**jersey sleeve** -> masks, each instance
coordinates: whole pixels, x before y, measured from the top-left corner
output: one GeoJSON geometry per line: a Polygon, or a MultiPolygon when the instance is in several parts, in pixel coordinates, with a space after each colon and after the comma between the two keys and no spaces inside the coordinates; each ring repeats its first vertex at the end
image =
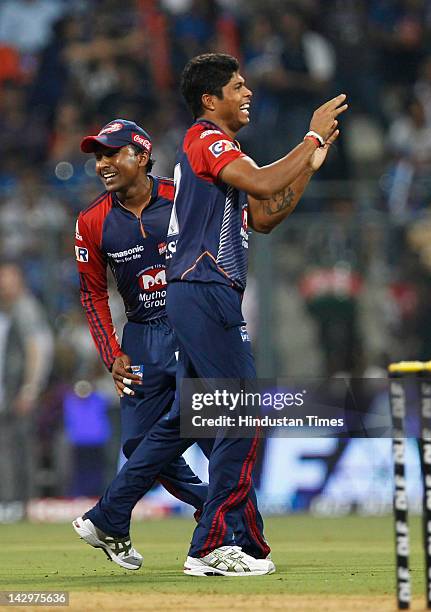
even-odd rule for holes
{"type": "Polygon", "coordinates": [[[220,171],[227,165],[240,157],[246,157],[241,151],[238,143],[228,139],[226,135],[221,132],[219,133],[212,133],[206,136],[203,132],[200,137],[195,137],[191,142],[186,152],[190,163],[195,173],[207,180],[217,180],[220,171]]]}
{"type": "Polygon", "coordinates": [[[76,224],[75,250],[80,282],[80,293],[81,303],[84,309],[91,334],[97,349],[106,367],[111,370],[114,359],[122,354],[115,329],[112,321],[107,286],[107,263],[100,247],[101,240],[102,224],[93,222],[88,223],[81,212],[76,224]]]}

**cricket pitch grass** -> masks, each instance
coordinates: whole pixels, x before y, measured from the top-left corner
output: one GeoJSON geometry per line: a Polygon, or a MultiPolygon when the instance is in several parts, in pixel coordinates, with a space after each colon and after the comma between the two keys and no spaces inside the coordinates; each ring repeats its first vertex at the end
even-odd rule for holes
{"type": "MultiPolygon", "coordinates": [[[[69,524],[36,524],[22,523],[0,526],[0,591],[70,591],[69,608],[49,606],[50,610],[102,611],[106,610],[127,611],[153,610],[183,612],[202,610],[216,611],[284,610],[296,612],[336,612],[363,611],[381,612],[395,610],[395,583],[393,522],[391,517],[370,517],[317,518],[309,516],[286,516],[266,519],[266,535],[272,546],[277,573],[270,576],[248,578],[190,577],[183,575],[182,568],[193,526],[192,519],[151,520],[133,524],[132,543],[144,556],[144,566],[138,571],[127,571],[108,561],[103,553],[81,542],[69,524]]],[[[411,519],[411,569],[414,594],[413,610],[424,610],[424,572],[419,517],[411,519]]],[[[2,610],[17,610],[42,609],[34,607],[0,606],[2,610]]]]}

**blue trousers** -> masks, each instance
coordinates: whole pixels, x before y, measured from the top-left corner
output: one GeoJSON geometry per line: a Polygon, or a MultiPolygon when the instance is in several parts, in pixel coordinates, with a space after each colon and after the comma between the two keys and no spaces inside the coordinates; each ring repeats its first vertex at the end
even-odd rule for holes
{"type": "MultiPolygon", "coordinates": [[[[168,316],[177,333],[180,348],[177,380],[183,377],[222,378],[255,378],[255,370],[249,342],[241,331],[243,323],[241,312],[241,297],[236,291],[222,285],[194,283],[172,283],[168,288],[168,316]]],[[[209,458],[210,480],[210,491],[193,538],[189,555],[202,556],[214,548],[232,543],[232,529],[235,533],[235,543],[248,553],[258,558],[266,557],[270,550],[263,536],[263,520],[258,510],[251,474],[257,451],[257,439],[227,439],[220,435],[214,440],[199,440],[199,444],[209,458]]],[[[135,504],[150,488],[160,472],[187,449],[195,440],[180,438],[180,421],[179,398],[177,394],[171,411],[154,424],[130,455],[129,459],[96,507],[87,514],[99,528],[113,535],[124,535],[129,532],[131,512],[135,504]]]]}
{"type": "MultiPolygon", "coordinates": [[[[192,471],[180,454],[191,444],[179,444],[179,432],[174,428],[173,451],[166,462],[165,439],[162,435],[159,448],[154,453],[147,444],[145,436],[167,413],[171,407],[175,396],[177,363],[175,352],[178,348],[174,334],[165,317],[145,324],[128,322],[123,331],[122,350],[131,357],[133,365],[144,364],[143,386],[134,386],[135,396],[125,396],[120,400],[122,448],[125,456],[129,459],[115,478],[95,507],[86,513],[96,526],[111,535],[122,537],[129,533],[131,513],[135,504],[157,479],[166,489],[180,500],[197,508],[196,517],[200,515],[207,496],[208,488],[192,471]],[[155,459],[151,464],[151,477],[145,481],[145,486],[141,491],[135,480],[136,468],[141,456],[147,457],[149,453],[155,459]]],[[[247,540],[242,518],[233,516],[229,529],[229,539],[232,544],[234,529],[238,543],[245,545],[247,540]]],[[[199,440],[200,446],[205,455],[209,458],[214,440],[199,440]]]]}
{"type": "MultiPolygon", "coordinates": [[[[129,355],[133,365],[144,364],[143,386],[134,385],[135,396],[126,395],[120,400],[122,448],[125,456],[129,458],[145,437],[147,433],[170,409],[175,396],[177,359],[174,354],[178,347],[175,336],[165,317],[142,324],[128,322],[125,326],[123,333],[122,350],[129,355]]],[[[198,478],[181,456],[176,456],[154,475],[160,483],[171,493],[181,500],[200,510],[203,506],[207,496],[207,485],[198,478]]],[[[128,534],[129,525],[118,519],[116,504],[122,506],[127,503],[128,499],[112,500],[110,494],[110,487],[93,509],[86,513],[96,526],[111,535],[123,536],[128,534]]],[[[127,482],[127,462],[116,478],[127,482]]]]}
{"type": "MultiPolygon", "coordinates": [[[[177,376],[181,377],[250,379],[256,378],[254,361],[241,310],[242,295],[228,286],[215,283],[175,282],[168,285],[167,300],[167,312],[169,320],[176,334],[180,349],[180,359],[177,376]]],[[[191,557],[203,557],[212,550],[230,543],[228,524],[230,515],[240,512],[244,520],[246,544],[241,544],[244,550],[256,557],[266,557],[270,549],[263,536],[263,522],[257,506],[257,502],[252,480],[252,473],[258,446],[257,431],[255,438],[228,438],[221,429],[214,441],[209,458],[209,484],[208,497],[193,536],[189,552],[191,557]]],[[[179,400],[178,395],[170,414],[171,419],[179,420],[179,400]]]]}

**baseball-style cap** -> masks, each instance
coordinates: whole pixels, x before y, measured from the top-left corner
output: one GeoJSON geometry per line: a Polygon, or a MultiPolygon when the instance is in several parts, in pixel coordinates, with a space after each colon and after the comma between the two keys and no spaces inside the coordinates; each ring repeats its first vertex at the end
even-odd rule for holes
{"type": "Polygon", "coordinates": [[[88,136],[83,139],[81,143],[81,150],[85,153],[91,153],[95,151],[98,144],[111,148],[120,148],[129,144],[134,144],[145,150],[150,154],[152,148],[151,139],[148,133],[134,122],[122,119],[115,119],[104,126],[96,136],[88,136]]]}

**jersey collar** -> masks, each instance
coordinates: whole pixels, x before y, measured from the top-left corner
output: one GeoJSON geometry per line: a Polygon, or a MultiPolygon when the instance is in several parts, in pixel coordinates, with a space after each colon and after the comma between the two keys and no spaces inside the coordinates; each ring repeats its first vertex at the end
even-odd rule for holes
{"type": "MultiPolygon", "coordinates": [[[[145,208],[145,210],[149,208],[154,201],[158,196],[159,182],[158,177],[148,174],[148,177],[152,179],[152,187],[151,196],[150,200],[148,204],[145,208]]],[[[112,202],[113,206],[125,208],[122,205],[118,197],[116,192],[112,192],[112,202]]]]}
{"type": "Polygon", "coordinates": [[[193,124],[192,128],[196,125],[207,125],[211,128],[214,128],[219,131],[231,141],[235,143],[238,147],[240,151],[241,149],[240,144],[237,139],[232,139],[222,128],[215,123],[210,120],[206,119],[199,119],[193,124]]]}

